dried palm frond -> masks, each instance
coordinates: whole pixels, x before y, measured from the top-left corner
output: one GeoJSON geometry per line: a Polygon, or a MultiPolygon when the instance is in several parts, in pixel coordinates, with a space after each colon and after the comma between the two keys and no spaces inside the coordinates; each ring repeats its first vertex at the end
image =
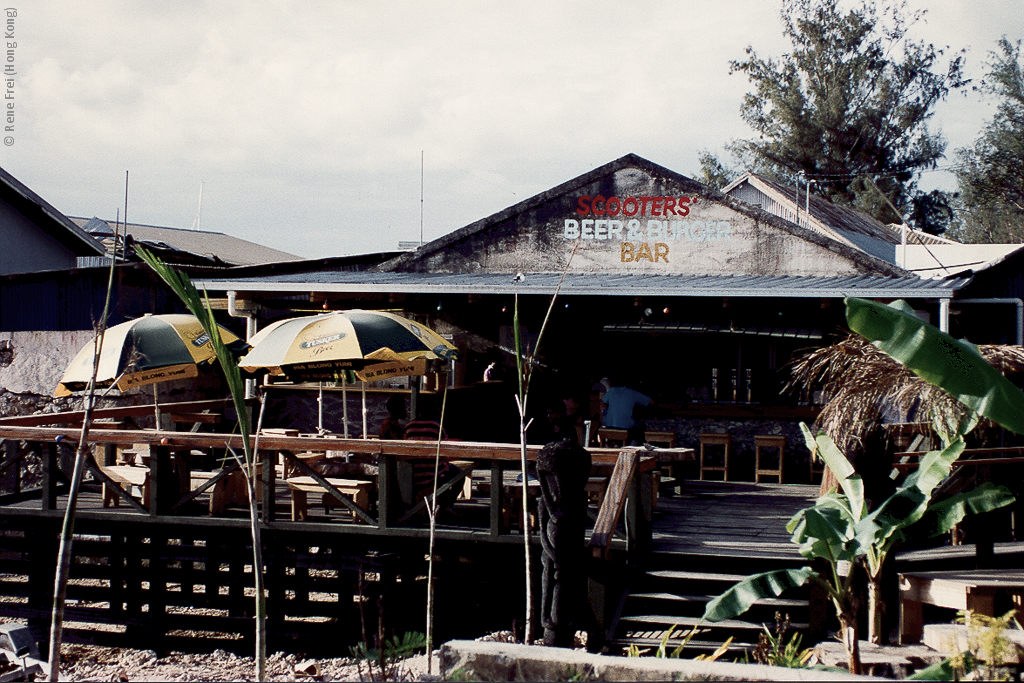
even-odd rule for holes
{"type": "MultiPolygon", "coordinates": [[[[843,452],[850,453],[877,424],[912,421],[942,422],[947,425],[958,425],[968,409],[946,392],[919,377],[859,335],[851,335],[836,344],[811,351],[793,362],[791,378],[783,391],[800,391],[807,397],[819,389],[822,393],[822,409],[815,423],[816,428],[825,431],[843,452]]],[[[1005,375],[1024,371],[1024,348],[1004,345],[980,345],[978,350],[988,362],[1005,375]]]]}

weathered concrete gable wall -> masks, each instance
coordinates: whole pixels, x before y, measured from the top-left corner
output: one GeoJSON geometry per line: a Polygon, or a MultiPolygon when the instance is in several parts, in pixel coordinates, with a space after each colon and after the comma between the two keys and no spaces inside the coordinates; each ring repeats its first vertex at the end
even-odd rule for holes
{"type": "Polygon", "coordinates": [[[845,254],[822,244],[822,239],[809,240],[777,226],[778,221],[757,210],[739,211],[731,200],[720,201],[701,184],[660,177],[638,168],[624,168],[545,200],[521,212],[501,217],[492,225],[461,235],[455,233],[447,244],[415,263],[414,270],[433,272],[561,272],[572,253],[570,271],[582,272],[636,273],[702,275],[706,274],[828,276],[863,273],[868,269],[845,254]]]}

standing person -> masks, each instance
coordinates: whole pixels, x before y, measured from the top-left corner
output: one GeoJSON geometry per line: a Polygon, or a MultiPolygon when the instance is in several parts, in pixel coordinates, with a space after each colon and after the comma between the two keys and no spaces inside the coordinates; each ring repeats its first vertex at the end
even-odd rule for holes
{"type": "Polygon", "coordinates": [[[496,349],[491,349],[488,355],[489,359],[489,363],[485,369],[483,375],[483,382],[491,382],[503,380],[503,369],[504,357],[501,352],[496,349]]]}
{"type": "Polygon", "coordinates": [[[642,445],[645,440],[645,427],[642,421],[636,419],[635,410],[638,406],[645,408],[651,404],[652,398],[634,389],[627,387],[617,378],[613,377],[610,382],[610,388],[603,394],[602,401],[606,406],[603,418],[603,425],[614,428],[627,430],[626,445],[642,445]]]}

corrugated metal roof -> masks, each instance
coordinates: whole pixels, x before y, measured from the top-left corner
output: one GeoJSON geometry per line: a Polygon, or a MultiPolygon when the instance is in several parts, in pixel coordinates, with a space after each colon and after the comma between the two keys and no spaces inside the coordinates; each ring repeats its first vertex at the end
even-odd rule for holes
{"type": "MultiPolygon", "coordinates": [[[[127,231],[136,241],[166,245],[170,248],[207,257],[215,257],[225,263],[232,265],[249,265],[301,260],[300,257],[221,233],[137,224],[127,224],[127,231]]],[[[71,217],[71,221],[80,226],[90,225],[94,229],[102,229],[102,223],[108,222],[95,218],[89,219],[78,217],[71,217]]],[[[114,234],[108,223],[104,234],[114,234]]],[[[121,231],[126,228],[122,224],[121,231]]]]}
{"type": "MultiPolygon", "coordinates": [[[[834,238],[838,238],[880,258],[893,261],[893,249],[885,249],[883,245],[895,246],[903,243],[904,239],[910,244],[947,245],[958,244],[951,240],[912,229],[906,229],[904,235],[904,226],[886,224],[863,212],[835,204],[823,197],[813,194],[802,193],[793,187],[753,173],[748,172],[722,189],[725,194],[735,195],[745,184],[780,204],[778,216],[794,222],[798,213],[800,225],[824,232],[834,238]],[[810,216],[805,212],[809,204],[810,216]]],[[[761,206],[771,212],[771,207],[761,206]]]]}
{"type": "Polygon", "coordinates": [[[513,274],[489,274],[330,272],[322,271],[252,278],[195,280],[197,287],[213,291],[262,292],[363,292],[416,293],[537,294],[550,295],[558,289],[561,295],[598,295],[611,296],[634,295],[762,297],[835,297],[853,296],[871,298],[948,298],[970,282],[970,278],[932,279],[867,276],[800,277],[796,276],[655,275],[649,274],[579,273],[566,274],[563,282],[561,273],[533,273],[523,276],[519,282],[513,274]]]}

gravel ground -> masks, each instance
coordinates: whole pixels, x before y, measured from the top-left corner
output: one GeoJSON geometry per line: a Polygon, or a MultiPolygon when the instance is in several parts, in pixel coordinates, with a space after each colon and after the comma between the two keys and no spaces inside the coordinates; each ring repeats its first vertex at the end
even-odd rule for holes
{"type": "MultiPolygon", "coordinates": [[[[113,682],[130,681],[255,681],[256,675],[254,659],[221,650],[206,654],[194,654],[173,652],[160,658],[155,651],[75,644],[64,644],[60,680],[113,682]]],[[[379,668],[370,669],[365,663],[357,663],[353,658],[309,659],[279,652],[268,657],[266,681],[440,681],[436,649],[428,672],[428,659],[425,654],[408,658],[388,672],[387,677],[382,677],[379,668]]],[[[480,641],[514,642],[513,633],[503,630],[481,637],[480,641]]]]}
{"type": "MultiPolygon", "coordinates": [[[[254,658],[240,656],[221,650],[206,654],[171,653],[164,657],[158,657],[154,651],[71,644],[65,645],[60,679],[70,681],[256,681],[254,658]]],[[[365,664],[359,665],[351,658],[324,659],[302,659],[291,654],[277,653],[268,657],[266,681],[358,681],[381,680],[378,670],[370,671],[365,664]]],[[[403,681],[440,681],[436,652],[432,664],[433,676],[427,673],[427,657],[423,655],[412,657],[401,664],[386,680],[403,681]]]]}

